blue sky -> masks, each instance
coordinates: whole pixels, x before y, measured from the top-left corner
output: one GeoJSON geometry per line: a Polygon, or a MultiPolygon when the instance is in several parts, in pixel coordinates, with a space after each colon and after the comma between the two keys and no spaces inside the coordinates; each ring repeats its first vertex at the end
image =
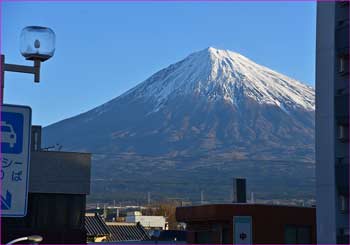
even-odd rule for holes
{"type": "Polygon", "coordinates": [[[89,110],[117,96],[141,82],[155,72],[186,57],[190,53],[211,46],[238,52],[258,63],[314,86],[315,73],[315,44],[316,2],[310,2],[196,2],[143,2],[107,2],[103,3],[83,2],[38,2],[34,3],[16,2],[2,2],[1,25],[2,31],[1,52],[6,55],[6,63],[31,64],[22,58],[19,52],[19,35],[22,28],[29,25],[39,25],[51,27],[56,32],[56,53],[52,59],[42,64],[40,84],[34,84],[32,75],[22,74],[6,73],[5,88],[5,103],[31,105],[33,112],[33,124],[47,125],[89,110]]]}

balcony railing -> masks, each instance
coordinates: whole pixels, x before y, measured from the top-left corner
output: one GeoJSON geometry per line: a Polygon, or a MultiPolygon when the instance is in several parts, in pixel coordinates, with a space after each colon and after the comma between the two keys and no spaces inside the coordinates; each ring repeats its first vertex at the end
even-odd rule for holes
{"type": "Polygon", "coordinates": [[[344,143],[347,142],[349,142],[349,125],[339,124],[337,127],[337,136],[338,140],[344,143]]]}
{"type": "Polygon", "coordinates": [[[339,194],[345,195],[349,195],[349,156],[346,157],[338,158],[338,162],[337,162],[335,167],[336,177],[336,182],[339,194]]]}
{"type": "Polygon", "coordinates": [[[339,123],[344,124],[348,124],[349,120],[348,118],[349,116],[349,94],[342,94],[340,95],[336,95],[335,98],[335,116],[339,123]]]}
{"type": "Polygon", "coordinates": [[[347,228],[340,228],[338,232],[337,239],[337,243],[340,244],[349,244],[349,227],[345,227],[347,228]]]}
{"type": "Polygon", "coordinates": [[[337,49],[344,49],[349,48],[349,24],[345,24],[338,27],[335,32],[335,37],[336,45],[337,49]]]}

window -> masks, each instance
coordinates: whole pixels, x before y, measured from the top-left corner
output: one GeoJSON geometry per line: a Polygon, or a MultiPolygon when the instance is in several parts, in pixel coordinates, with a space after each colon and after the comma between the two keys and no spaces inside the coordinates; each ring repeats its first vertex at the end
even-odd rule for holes
{"type": "Polygon", "coordinates": [[[211,232],[209,231],[199,231],[201,232],[196,232],[196,243],[201,244],[208,244],[212,243],[211,240],[211,232]]]}
{"type": "Polygon", "coordinates": [[[344,142],[348,141],[349,137],[348,138],[349,134],[349,126],[347,125],[338,125],[338,138],[339,140],[344,142]]]}
{"type": "Polygon", "coordinates": [[[341,6],[339,7],[348,7],[349,5],[349,1],[340,1],[337,3],[341,6]]]}
{"type": "Polygon", "coordinates": [[[296,227],[292,226],[287,226],[285,230],[285,243],[288,244],[293,244],[297,243],[297,232],[296,227]]]}
{"type": "Polygon", "coordinates": [[[311,235],[310,228],[308,227],[299,227],[297,230],[297,243],[302,244],[310,244],[311,242],[311,235]]]}
{"type": "Polygon", "coordinates": [[[303,226],[288,225],[285,229],[285,243],[288,244],[310,244],[311,242],[311,230],[310,226],[303,226]]]}
{"type": "Polygon", "coordinates": [[[348,213],[349,211],[349,198],[348,196],[344,196],[342,195],[338,198],[340,199],[339,202],[339,207],[341,212],[344,213],[348,213]]]}
{"type": "Polygon", "coordinates": [[[224,244],[228,244],[232,243],[232,234],[230,234],[230,232],[229,228],[223,228],[222,233],[222,243],[224,244]]]}
{"type": "Polygon", "coordinates": [[[341,228],[339,229],[338,230],[337,239],[337,243],[340,244],[349,244],[349,228],[341,228]]]}
{"type": "Polygon", "coordinates": [[[339,58],[339,73],[348,73],[349,69],[349,56],[347,55],[341,55],[339,58]]]}

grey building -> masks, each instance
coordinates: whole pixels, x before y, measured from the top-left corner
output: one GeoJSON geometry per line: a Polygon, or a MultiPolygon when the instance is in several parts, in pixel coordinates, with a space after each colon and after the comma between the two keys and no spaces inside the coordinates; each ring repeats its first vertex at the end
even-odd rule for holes
{"type": "Polygon", "coordinates": [[[317,32],[316,55],[316,187],[317,209],[317,239],[318,243],[326,243],[330,244],[339,243],[349,243],[349,2],[341,1],[336,2],[317,2],[317,32]]]}

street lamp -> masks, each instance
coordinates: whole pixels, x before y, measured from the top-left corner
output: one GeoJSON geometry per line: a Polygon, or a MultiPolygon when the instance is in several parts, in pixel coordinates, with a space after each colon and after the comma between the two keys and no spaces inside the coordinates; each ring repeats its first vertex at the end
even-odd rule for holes
{"type": "Polygon", "coordinates": [[[40,64],[45,61],[49,59],[54,55],[55,49],[55,34],[52,29],[46,27],[36,26],[30,26],[23,28],[20,37],[20,51],[22,55],[28,60],[33,60],[33,66],[29,66],[10,64],[5,64],[5,56],[1,54],[1,104],[3,103],[4,91],[4,75],[5,71],[25,73],[29,73],[34,74],[34,82],[39,83],[40,81],[40,64]]]}
{"type": "Polygon", "coordinates": [[[32,235],[30,236],[18,238],[7,243],[5,244],[8,245],[13,244],[25,241],[30,242],[36,244],[40,243],[43,239],[44,238],[38,235],[32,235]]]}

